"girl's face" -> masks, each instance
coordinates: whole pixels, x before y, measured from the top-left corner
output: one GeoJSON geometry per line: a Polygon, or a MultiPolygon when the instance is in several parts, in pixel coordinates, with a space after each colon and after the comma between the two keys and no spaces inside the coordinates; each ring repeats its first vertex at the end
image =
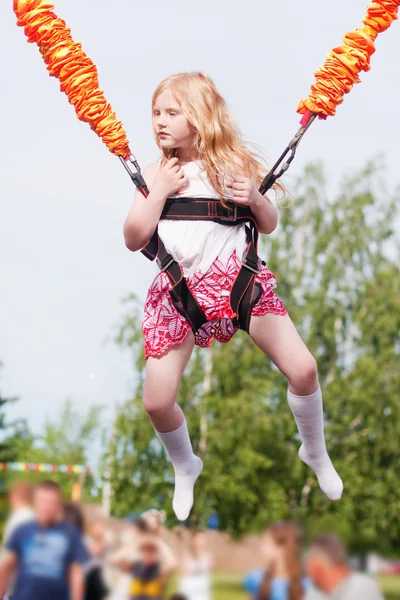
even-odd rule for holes
{"type": "Polygon", "coordinates": [[[276,557],[277,547],[275,542],[272,536],[268,533],[264,535],[261,545],[262,554],[267,563],[272,562],[276,557]]]}
{"type": "Polygon", "coordinates": [[[170,91],[166,90],[157,97],[153,109],[153,127],[155,135],[163,148],[180,148],[188,150],[192,147],[193,139],[195,134],[194,130],[184,115],[180,106],[170,91]]]}

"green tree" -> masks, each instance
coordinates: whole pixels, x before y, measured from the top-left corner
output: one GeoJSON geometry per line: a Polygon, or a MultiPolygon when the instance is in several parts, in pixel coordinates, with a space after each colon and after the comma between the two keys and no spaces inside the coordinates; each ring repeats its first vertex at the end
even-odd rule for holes
{"type": "MultiPolygon", "coordinates": [[[[70,400],[66,400],[56,418],[46,420],[42,431],[37,434],[31,433],[25,423],[21,423],[11,439],[14,450],[13,460],[17,462],[38,463],[56,465],[66,464],[71,465],[83,465],[90,466],[95,470],[97,465],[91,464],[93,457],[97,455],[103,439],[102,407],[98,406],[89,407],[86,412],[80,412],[70,400]]],[[[80,482],[83,486],[83,499],[89,500],[91,496],[91,490],[95,489],[99,482],[91,475],[82,476],[72,473],[24,472],[22,476],[33,484],[45,478],[50,478],[59,483],[66,498],[70,497],[74,484],[80,482]]],[[[13,481],[21,478],[21,472],[9,472],[7,476],[7,486],[13,481]]]]}
{"type": "Polygon", "coordinates": [[[10,433],[10,427],[6,420],[6,414],[5,410],[10,402],[10,400],[1,396],[0,397],[0,462],[5,462],[12,461],[15,457],[15,449],[12,443],[13,437],[10,433]]]}
{"type": "MultiPolygon", "coordinates": [[[[84,412],[78,410],[71,400],[67,399],[64,403],[56,419],[46,421],[42,433],[35,437],[30,452],[32,462],[47,463],[56,465],[61,464],[96,466],[90,464],[99,448],[103,437],[103,423],[102,418],[103,408],[99,406],[91,406],[84,412]]],[[[96,486],[93,474],[84,478],[77,475],[58,473],[51,476],[61,485],[66,496],[70,496],[73,486],[78,480],[85,484],[83,489],[84,493],[83,498],[90,499],[90,490],[96,486]]]]}
{"type": "MultiPolygon", "coordinates": [[[[18,420],[10,423],[7,414],[7,408],[16,401],[16,398],[6,398],[0,393],[0,462],[6,462],[15,460],[17,453],[16,443],[25,426],[24,421],[18,420]]],[[[0,373],[2,368],[2,364],[0,361],[0,373]]]]}
{"type": "MultiPolygon", "coordinates": [[[[20,419],[10,421],[8,417],[7,410],[17,399],[3,396],[0,392],[0,463],[4,463],[17,461],[19,456],[19,450],[24,446],[26,439],[30,438],[30,434],[26,422],[20,419]]],[[[13,478],[13,475],[6,471],[0,471],[0,528],[6,517],[8,511],[7,490],[9,483],[13,478]]],[[[0,372],[2,365],[0,361],[0,372]]]]}

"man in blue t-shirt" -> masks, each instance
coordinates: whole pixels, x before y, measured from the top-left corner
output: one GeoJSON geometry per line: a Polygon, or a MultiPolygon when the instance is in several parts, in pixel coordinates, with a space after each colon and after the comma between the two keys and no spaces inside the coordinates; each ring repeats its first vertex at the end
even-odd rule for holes
{"type": "Polygon", "coordinates": [[[12,600],[84,600],[84,581],[83,564],[88,559],[79,531],[72,525],[63,521],[62,495],[58,485],[51,481],[44,481],[36,487],[34,497],[35,519],[17,528],[6,545],[6,552],[0,564],[0,600],[4,596],[14,572],[17,572],[12,600]]]}

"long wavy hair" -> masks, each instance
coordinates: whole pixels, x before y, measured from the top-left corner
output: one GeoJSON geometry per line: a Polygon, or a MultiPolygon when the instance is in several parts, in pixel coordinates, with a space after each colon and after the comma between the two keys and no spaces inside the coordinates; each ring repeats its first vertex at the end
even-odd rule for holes
{"type": "MultiPolygon", "coordinates": [[[[270,527],[267,531],[267,535],[271,535],[274,542],[279,549],[283,551],[284,559],[284,564],[289,580],[289,589],[288,600],[302,600],[304,596],[303,581],[303,571],[300,558],[300,540],[301,538],[300,531],[295,524],[288,522],[280,522],[270,527]]],[[[271,596],[271,581],[276,575],[276,562],[272,561],[266,570],[260,589],[259,600],[269,600],[271,596]]]]}
{"type": "MultiPolygon", "coordinates": [[[[168,77],[160,83],[153,94],[152,105],[153,110],[158,97],[165,91],[169,90],[179,104],[185,117],[193,129],[194,136],[192,149],[204,164],[209,182],[222,199],[225,193],[224,183],[226,178],[230,178],[238,174],[242,174],[261,183],[267,171],[264,161],[261,157],[247,148],[237,127],[231,119],[226,102],[218,91],[214,82],[210,77],[201,72],[189,72],[176,74],[168,77]]],[[[156,136],[156,142],[161,151],[161,166],[165,165],[169,159],[175,156],[175,149],[164,149],[156,136]]],[[[284,187],[278,183],[273,186],[284,194],[284,187]]]]}

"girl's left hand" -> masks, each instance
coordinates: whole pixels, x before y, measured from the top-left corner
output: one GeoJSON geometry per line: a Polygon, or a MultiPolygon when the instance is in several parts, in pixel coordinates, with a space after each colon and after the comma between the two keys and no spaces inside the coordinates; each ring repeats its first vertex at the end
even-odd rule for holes
{"type": "Polygon", "coordinates": [[[258,190],[255,184],[251,179],[241,175],[236,175],[233,179],[231,183],[227,183],[226,186],[231,192],[233,196],[226,198],[238,204],[239,204],[251,207],[254,202],[256,195],[258,190]]]}

